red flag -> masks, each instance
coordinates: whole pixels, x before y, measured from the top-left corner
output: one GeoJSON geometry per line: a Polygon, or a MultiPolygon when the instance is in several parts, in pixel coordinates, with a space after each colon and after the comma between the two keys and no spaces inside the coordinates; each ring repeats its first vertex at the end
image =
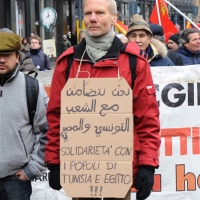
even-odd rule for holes
{"type": "MultiPolygon", "coordinates": [[[[160,14],[161,26],[162,26],[164,30],[164,34],[168,33],[166,32],[178,33],[178,31],[174,24],[173,24],[169,18],[168,13],[167,5],[165,1],[163,0],[158,0],[158,5],[160,14]]],[[[152,13],[150,17],[150,22],[152,23],[159,24],[156,3],[155,3],[152,13]]]]}

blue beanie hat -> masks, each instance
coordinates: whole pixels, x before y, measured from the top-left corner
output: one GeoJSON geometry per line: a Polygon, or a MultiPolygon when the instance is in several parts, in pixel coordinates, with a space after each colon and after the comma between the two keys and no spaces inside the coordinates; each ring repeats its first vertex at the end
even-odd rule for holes
{"type": "Polygon", "coordinates": [[[162,26],[161,26],[158,24],[154,24],[151,23],[149,24],[150,28],[151,32],[152,30],[153,36],[156,35],[160,36],[164,36],[164,32],[162,26]]]}

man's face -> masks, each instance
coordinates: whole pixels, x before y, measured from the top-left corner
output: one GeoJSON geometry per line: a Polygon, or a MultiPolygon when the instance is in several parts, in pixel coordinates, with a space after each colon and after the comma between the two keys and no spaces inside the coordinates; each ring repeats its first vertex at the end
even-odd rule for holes
{"type": "Polygon", "coordinates": [[[38,49],[42,46],[39,44],[39,41],[35,39],[31,39],[30,44],[31,49],[38,49]]]}
{"type": "Polygon", "coordinates": [[[5,76],[11,72],[12,72],[19,60],[19,55],[16,55],[16,53],[8,54],[1,54],[0,52],[0,76],[3,76],[1,77],[5,76]]]}
{"type": "Polygon", "coordinates": [[[200,50],[200,38],[199,33],[191,33],[193,34],[189,34],[189,42],[184,44],[185,47],[192,52],[196,52],[200,50]]]}
{"type": "Polygon", "coordinates": [[[90,36],[94,37],[98,37],[106,34],[109,32],[110,32],[112,25],[114,25],[117,19],[117,16],[112,14],[111,14],[107,0],[86,0],[84,6],[84,25],[85,23],[86,30],[90,36]]]}
{"type": "Polygon", "coordinates": [[[141,49],[145,51],[149,45],[151,40],[151,36],[152,37],[149,33],[148,35],[145,30],[135,30],[131,32],[128,36],[128,41],[131,42],[136,42],[141,49]]]}
{"type": "Polygon", "coordinates": [[[174,51],[177,51],[179,46],[177,45],[179,44],[177,44],[173,41],[169,39],[168,38],[168,43],[167,44],[168,48],[174,51]]]}

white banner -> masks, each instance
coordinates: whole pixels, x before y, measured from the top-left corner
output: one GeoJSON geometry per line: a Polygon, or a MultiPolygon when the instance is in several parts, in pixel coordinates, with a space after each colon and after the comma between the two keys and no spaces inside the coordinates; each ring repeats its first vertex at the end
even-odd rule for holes
{"type": "MultiPolygon", "coordinates": [[[[191,66],[155,67],[151,67],[152,76],[157,90],[157,98],[160,111],[161,132],[160,167],[156,171],[154,176],[155,180],[153,191],[148,199],[149,200],[200,200],[200,194],[200,133],[200,65],[189,65],[191,66]]],[[[32,183],[33,187],[33,192],[31,200],[71,200],[64,194],[63,190],[59,191],[52,190],[48,185],[48,181],[47,172],[43,172],[43,177],[32,183]]],[[[131,199],[136,200],[134,190],[131,195],[131,199]]],[[[77,188],[78,191],[81,188],[77,188]]]]}

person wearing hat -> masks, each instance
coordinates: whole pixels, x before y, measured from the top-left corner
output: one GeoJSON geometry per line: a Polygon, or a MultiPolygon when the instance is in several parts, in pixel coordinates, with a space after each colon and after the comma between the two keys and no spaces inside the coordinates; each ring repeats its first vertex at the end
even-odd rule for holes
{"type": "Polygon", "coordinates": [[[153,38],[157,39],[158,40],[163,43],[161,45],[161,42],[159,47],[162,47],[163,50],[161,51],[167,51],[167,56],[174,64],[174,65],[178,66],[182,66],[183,64],[182,59],[179,54],[169,49],[166,49],[166,47],[164,43],[165,41],[164,32],[163,27],[158,24],[149,24],[150,26],[150,30],[151,30],[153,34],[153,38]]]}
{"type": "MultiPolygon", "coordinates": [[[[129,24],[127,33],[126,34],[127,37],[129,42],[136,42],[140,48],[148,54],[148,61],[151,67],[154,66],[174,66],[174,64],[167,56],[167,49],[165,45],[163,43],[156,39],[152,37],[153,35],[149,25],[147,23],[140,15],[136,14],[135,14],[132,19],[130,24],[129,24]]],[[[159,27],[158,27],[154,25],[154,29],[160,33],[159,27]]]]}
{"type": "MultiPolygon", "coordinates": [[[[31,71],[37,71],[40,70],[36,68],[33,63],[32,59],[29,57],[24,53],[20,50],[19,53],[20,70],[21,71],[24,73],[27,73],[31,71]]],[[[15,34],[14,33],[14,32],[7,28],[2,28],[1,27],[0,32],[7,32],[15,34]]]]}
{"type": "Polygon", "coordinates": [[[186,29],[181,32],[180,38],[179,43],[180,41],[180,46],[177,51],[177,53],[179,53],[183,61],[184,65],[189,65],[200,64],[200,38],[199,31],[193,28],[189,28],[191,29],[186,29]]]}
{"type": "Polygon", "coordinates": [[[42,175],[42,171],[46,170],[44,159],[44,150],[47,139],[46,138],[46,133],[48,129],[46,115],[46,107],[48,102],[48,98],[43,86],[39,82],[39,92],[37,102],[37,106],[33,122],[34,128],[30,123],[26,98],[25,75],[20,71],[19,52],[21,48],[21,39],[17,34],[6,32],[0,32],[0,100],[0,106],[1,110],[0,117],[0,181],[0,199],[12,200],[17,199],[29,200],[32,192],[31,181],[42,175]]]}
{"type": "Polygon", "coordinates": [[[164,43],[164,39],[165,40],[163,27],[158,24],[149,23],[151,24],[149,24],[150,28],[150,29],[153,35],[153,38],[157,39],[163,43],[164,43]]]}
{"type": "Polygon", "coordinates": [[[180,34],[178,33],[171,35],[168,39],[167,45],[168,49],[169,49],[176,52],[178,50],[179,44],[179,40],[180,34]]]}
{"type": "Polygon", "coordinates": [[[180,34],[178,33],[176,34],[174,34],[169,37],[168,42],[166,45],[167,45],[168,50],[168,54],[167,54],[168,56],[176,66],[181,66],[185,65],[183,63],[182,57],[177,52],[179,45],[179,38],[180,34]]]}
{"type": "Polygon", "coordinates": [[[62,53],[68,49],[71,45],[71,42],[67,39],[67,35],[63,35],[63,40],[61,44],[62,52],[62,53]]]}

